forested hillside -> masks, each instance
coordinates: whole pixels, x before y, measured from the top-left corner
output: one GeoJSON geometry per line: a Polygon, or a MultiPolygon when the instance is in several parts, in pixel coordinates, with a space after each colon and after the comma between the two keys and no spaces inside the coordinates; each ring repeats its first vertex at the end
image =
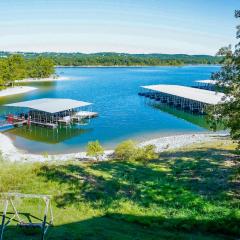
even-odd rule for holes
{"type": "MultiPolygon", "coordinates": [[[[221,62],[221,58],[219,57],[207,55],[197,55],[175,54],[137,54],[115,53],[96,53],[92,54],[74,53],[56,53],[52,52],[40,53],[29,52],[27,53],[21,52],[17,54],[22,54],[25,58],[30,59],[38,57],[46,57],[52,60],[55,65],[68,66],[158,66],[171,65],[175,66],[187,64],[218,64],[221,62]]],[[[11,54],[7,52],[0,52],[0,57],[3,56],[5,57],[11,54]]]]}

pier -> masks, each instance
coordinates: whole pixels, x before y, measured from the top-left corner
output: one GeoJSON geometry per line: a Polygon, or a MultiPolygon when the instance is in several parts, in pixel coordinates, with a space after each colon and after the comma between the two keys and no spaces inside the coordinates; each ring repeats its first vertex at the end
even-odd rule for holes
{"type": "Polygon", "coordinates": [[[196,88],[184,86],[176,85],[151,85],[147,86],[142,86],[142,91],[139,92],[139,95],[147,98],[153,101],[170,105],[183,110],[189,111],[194,113],[203,114],[205,113],[206,106],[211,105],[216,105],[222,103],[225,96],[223,93],[217,93],[212,91],[196,88]]]}

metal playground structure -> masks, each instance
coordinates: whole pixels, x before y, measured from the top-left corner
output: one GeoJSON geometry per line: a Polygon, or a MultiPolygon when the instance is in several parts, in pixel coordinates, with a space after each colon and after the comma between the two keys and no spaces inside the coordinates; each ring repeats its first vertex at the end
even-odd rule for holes
{"type": "Polygon", "coordinates": [[[0,232],[0,240],[4,240],[4,232],[8,225],[13,221],[17,222],[17,226],[21,228],[21,229],[30,230],[39,229],[40,231],[41,236],[40,240],[44,240],[44,239],[49,227],[54,225],[53,224],[53,213],[51,203],[51,196],[49,195],[32,194],[12,193],[0,193],[0,197],[3,202],[4,206],[2,217],[0,232]],[[25,219],[21,218],[21,214],[18,210],[16,205],[16,201],[20,199],[38,199],[44,203],[45,207],[43,213],[43,219],[34,218],[39,220],[39,222],[37,222],[33,223],[29,217],[29,222],[27,222],[23,220],[25,219]],[[13,213],[10,214],[8,211],[9,207],[9,204],[12,208],[13,213]],[[48,220],[49,217],[49,222],[48,220]]]}

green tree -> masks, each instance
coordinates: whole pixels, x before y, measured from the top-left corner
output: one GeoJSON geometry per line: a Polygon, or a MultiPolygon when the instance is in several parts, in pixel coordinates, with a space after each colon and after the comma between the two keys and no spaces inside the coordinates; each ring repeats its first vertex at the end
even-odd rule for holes
{"type": "Polygon", "coordinates": [[[34,78],[46,78],[53,74],[54,74],[55,70],[54,69],[54,62],[50,59],[41,56],[36,58],[28,60],[27,68],[29,77],[34,78]]]}
{"type": "MultiPolygon", "coordinates": [[[[212,78],[218,81],[218,87],[222,88],[226,95],[225,102],[215,107],[211,107],[209,112],[210,120],[212,124],[213,128],[216,128],[217,123],[222,122],[225,128],[230,130],[230,134],[232,138],[238,142],[240,148],[240,43],[238,43],[233,51],[231,46],[226,47],[219,49],[218,55],[223,56],[223,61],[221,70],[213,75],[212,78]]],[[[240,26],[237,26],[237,39],[240,39],[240,26]]],[[[239,11],[236,11],[235,17],[239,18],[239,11]]]]}
{"type": "Polygon", "coordinates": [[[10,55],[9,57],[5,58],[0,58],[0,89],[4,88],[10,84],[14,84],[15,79],[16,80],[21,80],[25,78],[43,78],[48,77],[54,73],[55,71],[54,67],[54,63],[52,60],[45,57],[36,57],[29,59],[24,58],[22,55],[10,55]]]}
{"type": "Polygon", "coordinates": [[[7,67],[7,63],[6,59],[1,59],[0,62],[0,89],[4,89],[6,87],[7,83],[7,71],[8,71],[7,67]]]}
{"type": "Polygon", "coordinates": [[[23,79],[27,76],[26,67],[26,63],[24,59],[21,55],[11,55],[11,56],[7,58],[7,65],[5,71],[5,81],[14,84],[14,81],[23,79]]]}
{"type": "Polygon", "coordinates": [[[87,146],[87,156],[91,156],[94,157],[98,160],[100,160],[100,159],[104,153],[104,149],[99,142],[100,141],[92,141],[94,142],[89,142],[87,146]]]}

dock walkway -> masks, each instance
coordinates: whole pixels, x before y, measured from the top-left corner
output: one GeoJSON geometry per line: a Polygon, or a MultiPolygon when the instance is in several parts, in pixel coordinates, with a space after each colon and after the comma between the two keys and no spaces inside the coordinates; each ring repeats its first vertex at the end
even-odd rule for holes
{"type": "Polygon", "coordinates": [[[51,129],[57,128],[57,124],[51,123],[49,123],[45,122],[47,123],[35,121],[30,121],[31,124],[36,125],[42,127],[53,128],[51,129]]]}
{"type": "Polygon", "coordinates": [[[73,118],[77,118],[80,119],[78,118],[84,119],[89,118],[93,118],[98,116],[98,113],[96,112],[84,111],[80,111],[76,113],[75,116],[71,117],[73,118]]]}

